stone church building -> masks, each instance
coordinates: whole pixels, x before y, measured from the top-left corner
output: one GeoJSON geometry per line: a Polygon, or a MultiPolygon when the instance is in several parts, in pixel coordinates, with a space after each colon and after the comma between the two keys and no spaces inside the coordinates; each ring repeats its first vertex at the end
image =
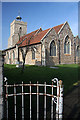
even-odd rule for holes
{"type": "Polygon", "coordinates": [[[68,23],[69,22],[66,22],[57,26],[44,30],[42,30],[41,26],[40,28],[27,34],[27,23],[22,21],[20,16],[19,16],[11,23],[10,28],[10,36],[8,40],[8,48],[5,50],[3,51],[6,53],[5,56],[5,63],[8,64],[15,64],[20,63],[24,61],[26,63],[24,64],[34,65],[38,65],[51,66],[59,64],[71,64],[78,63],[79,44],[79,39],[77,35],[75,38],[72,32],[68,23]]]}

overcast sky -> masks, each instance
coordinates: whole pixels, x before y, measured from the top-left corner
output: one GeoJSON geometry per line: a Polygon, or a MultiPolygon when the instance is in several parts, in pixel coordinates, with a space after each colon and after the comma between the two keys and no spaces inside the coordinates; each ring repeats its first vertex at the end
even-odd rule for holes
{"type": "Polygon", "coordinates": [[[76,2],[3,2],[2,5],[2,49],[6,49],[8,44],[8,39],[10,35],[10,24],[18,15],[18,11],[20,11],[20,16],[22,17],[22,21],[27,22],[27,33],[29,33],[41,27],[42,27],[43,31],[44,30],[63,23],[67,20],[71,28],[74,35],[74,36],[78,35],[78,3],[76,2]]]}

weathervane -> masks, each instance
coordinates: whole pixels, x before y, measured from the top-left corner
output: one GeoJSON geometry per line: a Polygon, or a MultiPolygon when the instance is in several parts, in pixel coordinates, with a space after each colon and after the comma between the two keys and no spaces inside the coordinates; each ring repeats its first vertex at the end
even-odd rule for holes
{"type": "Polygon", "coordinates": [[[20,21],[21,21],[22,18],[20,16],[20,11],[18,11],[18,16],[15,18],[20,21]]]}

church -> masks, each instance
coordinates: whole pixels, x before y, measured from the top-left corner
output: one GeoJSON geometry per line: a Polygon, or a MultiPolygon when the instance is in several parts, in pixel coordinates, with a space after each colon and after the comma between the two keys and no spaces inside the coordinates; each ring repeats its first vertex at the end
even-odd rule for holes
{"type": "Polygon", "coordinates": [[[27,34],[27,22],[24,22],[20,19],[23,19],[19,16],[17,16],[17,17],[10,25],[10,36],[8,40],[8,48],[3,51],[4,52],[5,52],[4,60],[5,64],[16,64],[25,62],[25,64],[34,65],[51,66],[57,65],[60,64],[73,64],[78,63],[79,45],[79,38],[78,36],[74,37],[74,36],[68,23],[69,22],[66,22],[57,26],[55,26],[51,28],[44,30],[43,31],[41,27],[34,31],[31,31],[33,32],[27,34]]]}

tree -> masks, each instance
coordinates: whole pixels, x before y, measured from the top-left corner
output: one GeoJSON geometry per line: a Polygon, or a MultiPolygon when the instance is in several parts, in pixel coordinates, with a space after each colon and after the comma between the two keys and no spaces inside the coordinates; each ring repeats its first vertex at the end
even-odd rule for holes
{"type": "MultiPolygon", "coordinates": [[[[23,62],[22,73],[24,71],[25,61],[26,56],[29,50],[30,39],[28,42],[28,46],[27,44],[26,47],[20,47],[21,52],[22,54],[23,62]]],[[[26,40],[27,42],[27,38],[25,38],[26,40]]]]}
{"type": "Polygon", "coordinates": [[[29,49],[29,47],[24,47],[26,48],[20,48],[22,54],[23,62],[22,73],[24,71],[25,61],[26,56],[29,49]]]}
{"type": "MultiPolygon", "coordinates": [[[[25,47],[21,47],[19,48],[22,54],[23,63],[22,72],[24,71],[25,62],[26,56],[29,50],[30,40],[26,40],[28,39],[26,38],[25,37],[27,45],[25,47]]],[[[33,50],[36,51],[38,49],[36,47],[32,46],[31,49],[32,52],[33,50]]]]}

